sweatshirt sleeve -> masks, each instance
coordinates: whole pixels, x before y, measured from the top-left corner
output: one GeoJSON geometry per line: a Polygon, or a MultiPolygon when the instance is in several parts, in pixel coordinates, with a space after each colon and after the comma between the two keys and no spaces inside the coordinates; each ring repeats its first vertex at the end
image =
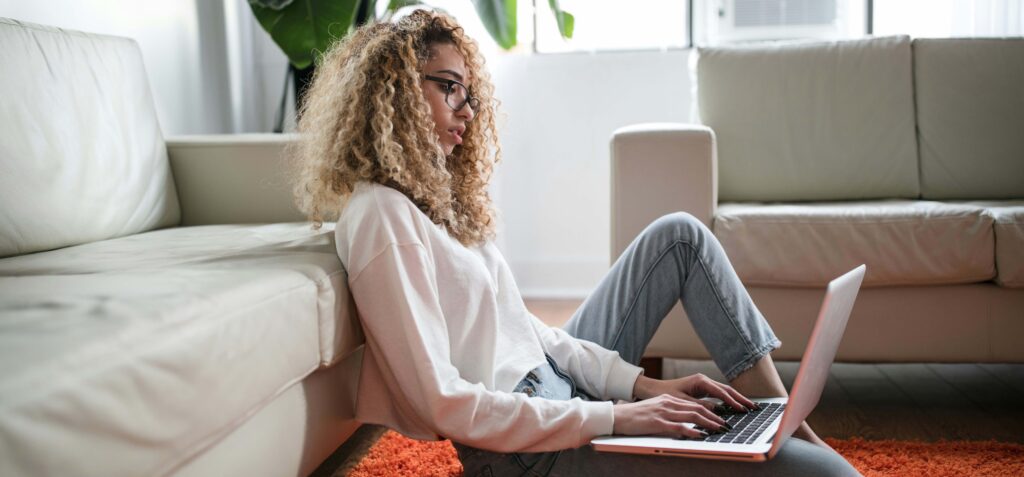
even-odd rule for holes
{"type": "Polygon", "coordinates": [[[350,286],[368,342],[368,349],[381,369],[387,389],[405,418],[417,420],[438,434],[467,445],[498,452],[549,451],[577,447],[588,443],[593,437],[613,433],[613,406],[611,402],[590,402],[577,399],[562,401],[530,398],[524,394],[489,391],[482,384],[465,381],[451,363],[450,344],[437,290],[436,274],[428,252],[421,243],[409,244],[390,244],[370,259],[358,273],[350,278],[350,286]]]}
{"type": "Polygon", "coordinates": [[[633,400],[633,389],[638,376],[643,372],[642,368],[633,365],[622,359],[617,351],[608,350],[593,342],[576,338],[559,328],[550,327],[531,314],[532,324],[541,338],[545,351],[589,393],[602,399],[625,400],[633,400]]]}

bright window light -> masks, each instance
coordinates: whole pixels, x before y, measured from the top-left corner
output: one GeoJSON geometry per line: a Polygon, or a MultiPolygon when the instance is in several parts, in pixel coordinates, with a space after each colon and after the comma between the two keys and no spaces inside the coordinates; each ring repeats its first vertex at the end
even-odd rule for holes
{"type": "Polygon", "coordinates": [[[900,34],[907,34],[913,37],[966,37],[989,36],[1018,36],[1024,34],[1024,9],[1022,0],[874,0],[874,24],[873,33],[877,35],[900,34]]]}
{"type": "Polygon", "coordinates": [[[866,32],[866,0],[694,0],[694,42],[698,45],[716,45],[777,40],[833,40],[862,37],[866,32]]]}
{"type": "Polygon", "coordinates": [[[541,53],[611,50],[662,49],[687,47],[687,16],[688,2],[684,0],[637,0],[629,1],[597,0],[560,0],[559,7],[575,16],[575,27],[572,39],[566,40],[560,37],[554,16],[547,0],[535,0],[536,10],[536,50],[541,53]]]}

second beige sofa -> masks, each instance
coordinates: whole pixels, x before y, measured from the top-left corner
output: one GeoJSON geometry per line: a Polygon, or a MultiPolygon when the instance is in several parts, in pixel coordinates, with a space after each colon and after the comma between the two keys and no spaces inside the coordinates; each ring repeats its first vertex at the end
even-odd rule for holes
{"type": "MultiPolygon", "coordinates": [[[[784,343],[776,359],[800,359],[827,281],[862,262],[869,270],[837,359],[848,361],[945,362],[1024,362],[1024,249],[1024,54],[1024,39],[984,39],[914,40],[899,36],[837,42],[795,43],[699,49],[696,63],[697,101],[702,124],[641,124],[617,130],[612,137],[612,258],[617,257],[646,224],[663,214],[681,210],[699,217],[721,240],[740,276],[784,343]]],[[[647,356],[702,359],[708,356],[677,307],[656,335],[647,356]]]]}

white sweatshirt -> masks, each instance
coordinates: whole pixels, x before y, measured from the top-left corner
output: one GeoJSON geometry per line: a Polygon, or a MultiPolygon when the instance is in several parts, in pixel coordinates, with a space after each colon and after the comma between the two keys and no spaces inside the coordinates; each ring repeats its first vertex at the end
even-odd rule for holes
{"type": "Polygon", "coordinates": [[[547,400],[510,392],[529,371],[546,362],[545,351],[590,394],[604,399],[631,399],[632,389],[641,369],[625,362],[614,352],[546,325],[527,311],[506,262],[492,243],[468,249],[420,211],[404,194],[376,183],[358,183],[339,219],[335,233],[338,254],[348,273],[350,287],[367,340],[356,403],[356,420],[388,426],[416,439],[437,439],[439,435],[470,446],[499,452],[556,450],[582,446],[595,436],[613,433],[613,405],[610,401],[589,402],[576,398],[569,401],[547,400]]]}

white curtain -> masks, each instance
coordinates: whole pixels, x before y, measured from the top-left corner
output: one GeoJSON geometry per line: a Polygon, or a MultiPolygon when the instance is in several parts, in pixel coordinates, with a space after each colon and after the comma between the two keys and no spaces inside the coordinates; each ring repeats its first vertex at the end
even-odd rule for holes
{"type": "MultiPolygon", "coordinates": [[[[282,96],[288,61],[286,56],[257,22],[246,0],[223,0],[225,48],[227,52],[225,69],[228,75],[230,115],[231,133],[268,132],[272,131],[282,96]]],[[[294,130],[293,100],[289,93],[285,113],[285,131],[294,130]]]]}
{"type": "Polygon", "coordinates": [[[1024,32],[1024,10],[1022,6],[1024,0],[874,0],[874,31],[875,35],[906,34],[916,37],[980,37],[1021,36],[1024,32]]]}
{"type": "Polygon", "coordinates": [[[1024,25],[1024,9],[1022,9],[1022,0],[960,0],[953,3],[953,18],[951,36],[1019,36],[1023,34],[1022,25],[1024,25]]]}

